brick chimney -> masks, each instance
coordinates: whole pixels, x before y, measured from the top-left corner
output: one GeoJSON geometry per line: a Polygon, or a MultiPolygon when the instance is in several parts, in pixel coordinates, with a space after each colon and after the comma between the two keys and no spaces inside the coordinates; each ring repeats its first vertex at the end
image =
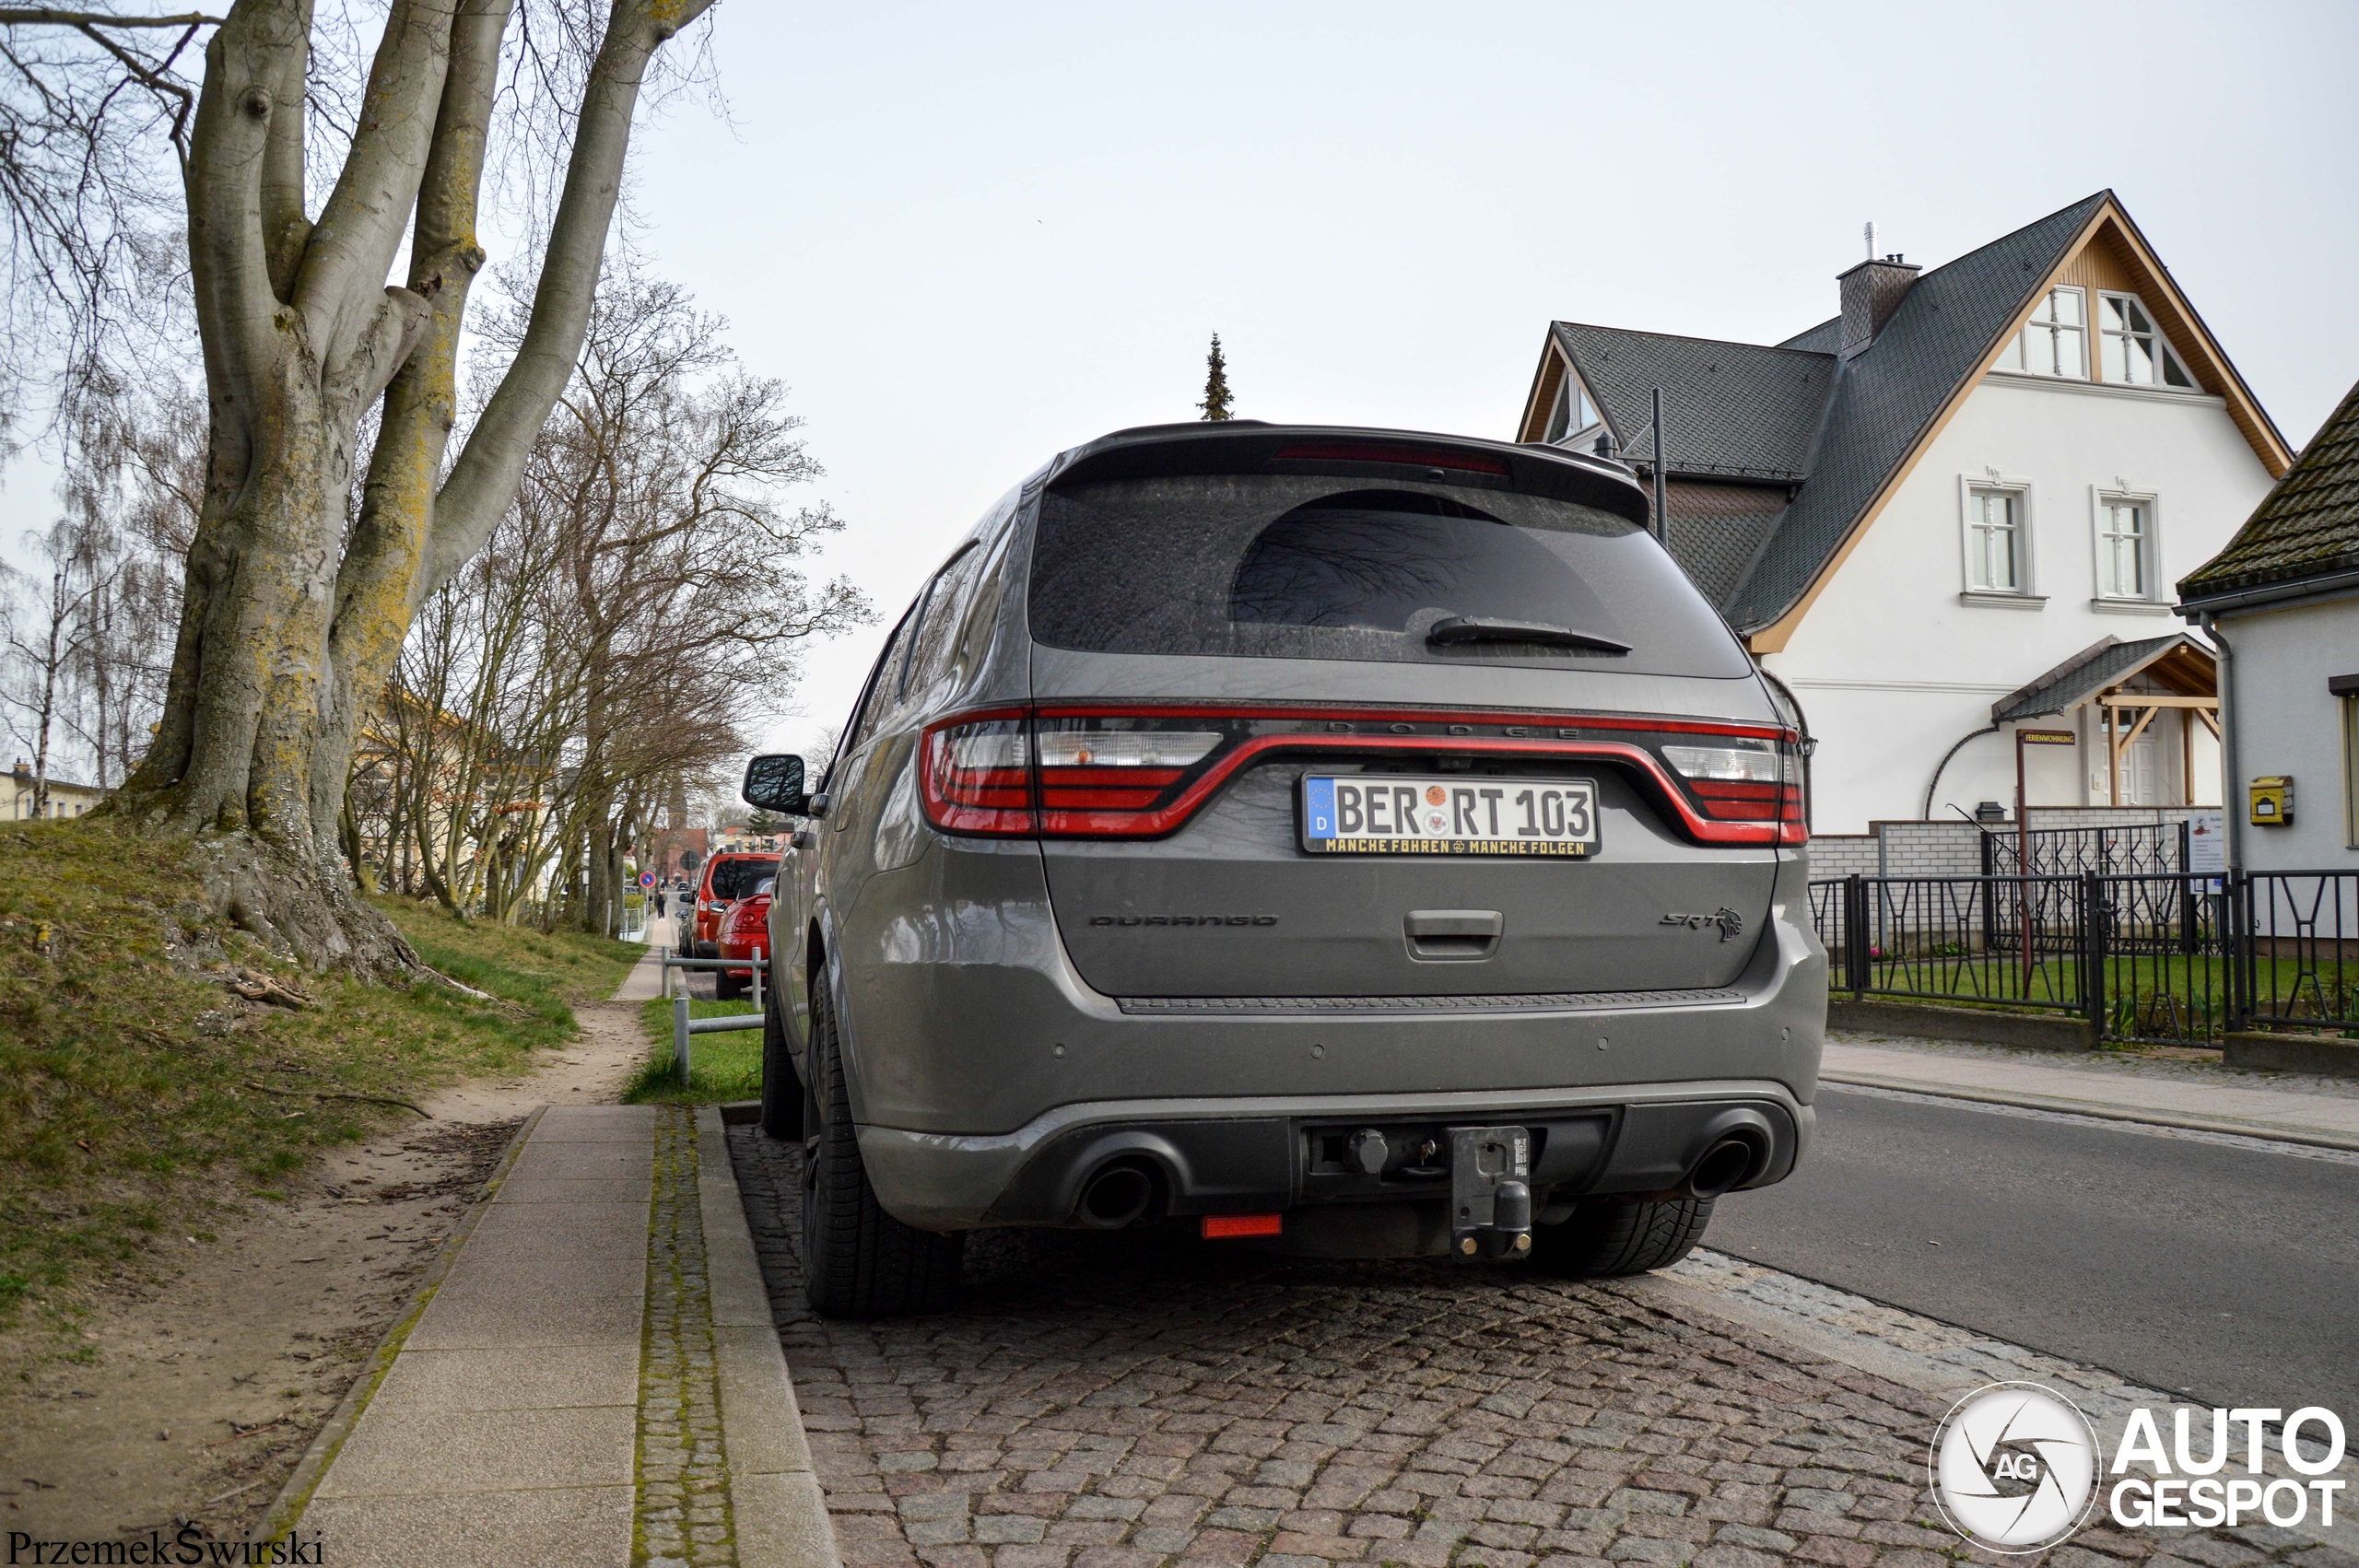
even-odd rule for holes
{"type": "Polygon", "coordinates": [[[1846,361],[1870,345],[1915,282],[1921,268],[1905,263],[1897,252],[1881,258],[1868,260],[1839,275],[1841,319],[1841,357],[1846,361]]]}

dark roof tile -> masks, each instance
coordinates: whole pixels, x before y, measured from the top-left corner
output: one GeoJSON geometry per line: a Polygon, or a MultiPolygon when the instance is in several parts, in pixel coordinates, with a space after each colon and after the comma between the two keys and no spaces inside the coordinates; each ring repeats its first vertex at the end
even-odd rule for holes
{"type": "MultiPolygon", "coordinates": [[[[1955,389],[1973,373],[2036,287],[2063,258],[2069,245],[2108,197],[2103,191],[1921,275],[1869,346],[1842,366],[1808,467],[1810,474],[1727,609],[1731,623],[1748,631],[1774,622],[1796,602],[1955,389]]],[[[1828,331],[1824,324],[1802,336],[1816,340],[1828,331]]]]}
{"type": "Polygon", "coordinates": [[[1651,462],[1655,450],[1651,429],[1651,391],[1660,386],[1665,394],[1670,473],[1780,480],[1802,477],[1812,438],[1835,377],[1836,360],[1828,354],[1561,322],[1553,330],[1619,439],[1628,461],[1651,462]]]}
{"type": "Polygon", "coordinates": [[[2183,631],[2126,643],[2108,637],[2027,686],[1992,704],[1993,723],[2005,723],[2066,712],[2151,664],[2183,644],[2210,659],[2210,651],[2183,631]]]}
{"type": "Polygon", "coordinates": [[[2359,385],[2355,386],[2223,551],[2178,582],[2181,599],[2194,601],[2359,569],[2359,385]]]}

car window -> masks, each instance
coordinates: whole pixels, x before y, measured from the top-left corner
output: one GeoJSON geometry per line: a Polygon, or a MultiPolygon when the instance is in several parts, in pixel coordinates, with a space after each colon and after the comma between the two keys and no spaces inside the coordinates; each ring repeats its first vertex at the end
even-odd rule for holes
{"type": "Polygon", "coordinates": [[[832,790],[839,769],[846,760],[855,755],[874,733],[882,714],[892,706],[891,673],[911,626],[911,614],[905,614],[868,676],[843,739],[830,763],[827,783],[832,790]]]}
{"type": "Polygon", "coordinates": [[[750,895],[760,882],[775,875],[778,866],[776,859],[723,860],[714,865],[710,882],[710,897],[719,901],[732,901],[750,895]]]}
{"type": "Polygon", "coordinates": [[[1036,642],[1081,651],[1575,668],[1589,672],[1743,677],[1752,665],[1723,622],[1639,524],[1574,502],[1494,490],[1385,487],[1333,477],[1255,474],[1133,479],[1082,486],[1043,496],[1031,567],[1028,616],[1036,642]]]}
{"type": "Polygon", "coordinates": [[[982,556],[981,548],[971,544],[937,574],[921,601],[909,658],[903,663],[899,691],[904,697],[921,697],[948,670],[954,644],[982,556]]]}

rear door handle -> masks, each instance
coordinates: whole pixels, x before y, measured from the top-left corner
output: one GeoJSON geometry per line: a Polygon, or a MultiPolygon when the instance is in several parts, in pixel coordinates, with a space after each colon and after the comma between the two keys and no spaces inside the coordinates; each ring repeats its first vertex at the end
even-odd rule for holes
{"type": "Polygon", "coordinates": [[[1504,916],[1496,910],[1414,910],[1404,918],[1404,934],[1411,957],[1419,961],[1462,962],[1485,960],[1495,954],[1504,930],[1504,916]]]}

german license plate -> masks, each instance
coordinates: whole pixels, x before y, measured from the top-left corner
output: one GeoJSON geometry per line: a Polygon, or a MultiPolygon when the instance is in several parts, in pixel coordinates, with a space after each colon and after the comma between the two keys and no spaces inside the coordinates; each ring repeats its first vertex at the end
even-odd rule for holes
{"type": "Polygon", "coordinates": [[[1594,781],[1516,779],[1493,778],[1414,778],[1375,775],[1336,776],[1305,775],[1300,785],[1301,847],[1313,853],[1514,855],[1584,858],[1596,854],[1600,842],[1594,781]]]}

